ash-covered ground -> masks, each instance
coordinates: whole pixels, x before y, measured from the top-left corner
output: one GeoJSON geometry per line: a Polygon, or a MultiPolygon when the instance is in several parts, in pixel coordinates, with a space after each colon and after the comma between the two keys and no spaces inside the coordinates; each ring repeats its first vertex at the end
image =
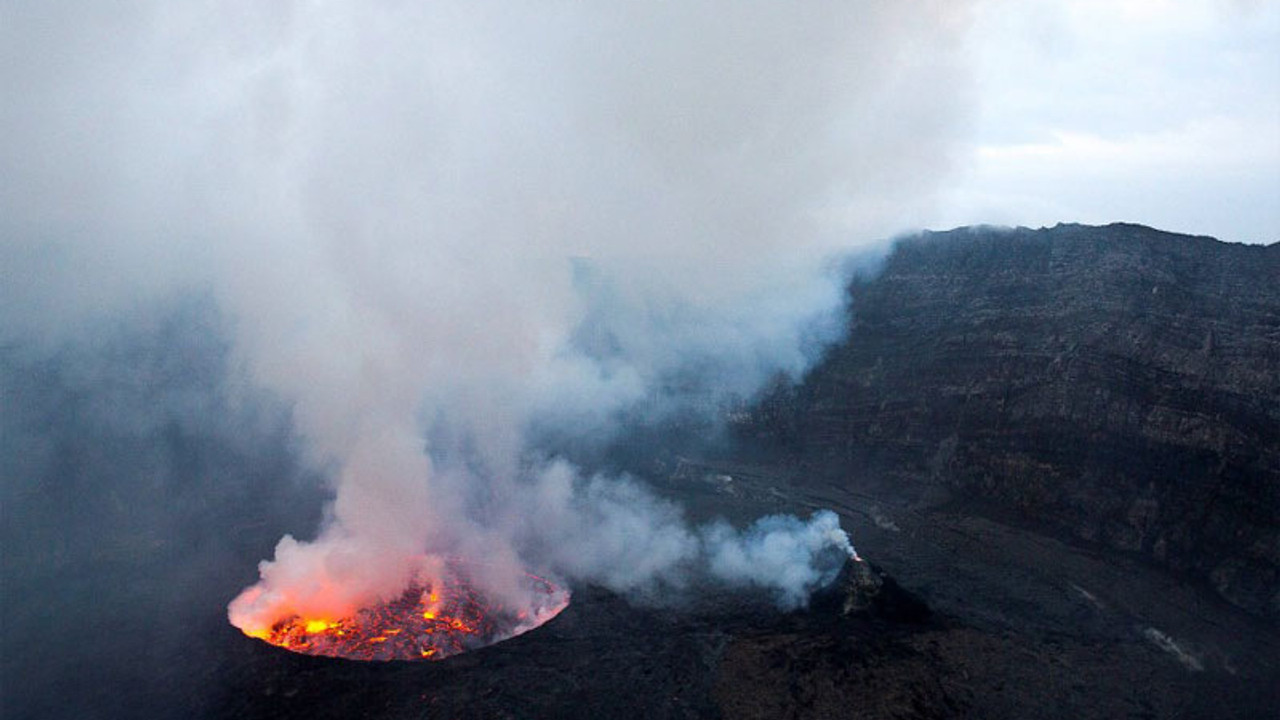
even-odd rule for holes
{"type": "MultiPolygon", "coordinates": [[[[840,604],[820,595],[809,609],[782,614],[766,598],[738,592],[696,596],[672,607],[644,606],[596,587],[577,587],[570,608],[538,630],[504,643],[436,663],[363,663],[297,655],[246,637],[226,623],[225,602],[253,572],[252,553],[244,551],[243,565],[198,566],[208,549],[152,547],[120,555],[76,559],[35,598],[16,597],[6,585],[5,717],[415,718],[560,717],[866,717],[1099,718],[1132,717],[1266,717],[1280,701],[1275,630],[1160,570],[965,513],[954,507],[917,507],[840,488],[799,490],[779,470],[685,457],[678,471],[657,479],[662,492],[687,502],[694,515],[725,515],[740,520],[766,513],[833,507],[858,540],[861,554],[890,580],[877,600],[843,615],[840,604]],[[174,581],[173,561],[192,582],[174,581]]],[[[238,544],[224,536],[210,542],[238,544]]]]}
{"type": "Polygon", "coordinates": [[[857,718],[978,717],[984,718],[1267,717],[1280,701],[1274,629],[1154,569],[947,508],[912,508],[884,499],[841,491],[797,491],[767,469],[687,460],[666,488],[703,512],[750,517],[765,512],[802,512],[807,507],[835,507],[859,536],[862,551],[890,583],[875,601],[846,614],[821,592],[808,610],[781,614],[762,598],[722,593],[673,608],[638,606],[599,588],[579,588],[569,609],[543,628],[506,643],[438,664],[363,665],[294,656],[259,644],[239,642],[227,666],[216,712],[239,717],[846,717],[857,718]]]}

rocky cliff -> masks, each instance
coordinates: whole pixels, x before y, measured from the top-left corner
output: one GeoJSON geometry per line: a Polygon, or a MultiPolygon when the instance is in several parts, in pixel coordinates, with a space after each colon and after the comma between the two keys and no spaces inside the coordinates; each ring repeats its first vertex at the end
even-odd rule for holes
{"type": "Polygon", "coordinates": [[[1118,223],[1103,227],[1064,225],[1042,230],[967,228],[900,239],[877,275],[852,282],[848,335],[799,386],[780,389],[765,400],[745,433],[798,459],[812,481],[878,482],[923,502],[957,502],[1113,549],[1138,554],[1212,585],[1225,600],[1256,614],[1280,619],[1280,244],[1249,247],[1118,223]]]}

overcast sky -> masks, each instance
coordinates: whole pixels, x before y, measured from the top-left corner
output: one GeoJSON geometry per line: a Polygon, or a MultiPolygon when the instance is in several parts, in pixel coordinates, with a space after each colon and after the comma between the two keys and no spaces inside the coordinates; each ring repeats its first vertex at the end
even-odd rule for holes
{"type": "Polygon", "coordinates": [[[1035,226],[1063,221],[1094,223],[1129,221],[1244,243],[1280,241],[1280,2],[1266,0],[989,0],[979,5],[970,37],[977,107],[969,146],[959,152],[957,166],[944,191],[939,215],[928,224],[942,226],[983,222],[1035,226]]]}
{"type": "MultiPolygon", "coordinates": [[[[331,268],[349,275],[364,262],[435,268],[454,296],[492,297],[487,285],[546,261],[563,276],[563,258],[585,256],[671,283],[686,298],[784,276],[781,267],[916,229],[984,223],[1032,226],[1127,221],[1233,241],[1276,242],[1280,231],[1280,0],[954,0],[905,3],[810,0],[792,5],[706,0],[696,3],[385,2],[368,7],[328,0],[136,2],[113,6],[92,0],[18,0],[0,5],[0,313],[46,329],[86,307],[139,304],[175,286],[203,282],[242,299],[245,287],[314,284],[317,298],[331,268]],[[714,289],[703,268],[718,268],[714,289]]],[[[540,308],[549,281],[531,287],[540,308]]]]}

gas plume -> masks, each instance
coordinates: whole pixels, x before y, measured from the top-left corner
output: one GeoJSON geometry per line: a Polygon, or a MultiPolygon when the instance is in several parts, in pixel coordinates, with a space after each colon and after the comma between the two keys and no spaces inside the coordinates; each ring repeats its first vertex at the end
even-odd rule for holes
{"type": "Polygon", "coordinates": [[[960,60],[967,5],[949,0],[910,3],[816,2],[797,7],[732,3],[437,3],[236,2],[136,3],[124,12],[94,3],[32,3],[3,11],[0,73],[12,99],[1,111],[0,263],[9,270],[0,300],[8,343],[56,344],[104,317],[121,317],[192,288],[206,289],[234,322],[234,353],[256,381],[289,399],[312,462],[333,477],[333,502],[318,538],[283,538],[256,585],[231,604],[236,625],[261,625],[293,611],[335,615],[403,588],[422,554],[485,557],[494,593],[528,563],[625,591],[705,577],[772,588],[783,605],[798,606],[824,572],[814,561],[828,547],[852,551],[831,514],[764,520],[742,533],[722,525],[691,528],[678,509],[627,478],[586,477],[565,462],[535,456],[528,434],[540,425],[583,436],[604,431],[617,413],[692,375],[718,392],[748,394],[776,372],[801,373],[841,307],[841,278],[828,270],[831,253],[914,224],[964,122],[965,86],[960,60]]]}

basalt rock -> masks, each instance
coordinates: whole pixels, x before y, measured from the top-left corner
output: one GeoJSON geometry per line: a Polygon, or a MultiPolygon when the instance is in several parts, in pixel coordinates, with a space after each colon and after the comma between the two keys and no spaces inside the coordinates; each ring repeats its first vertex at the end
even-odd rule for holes
{"type": "Polygon", "coordinates": [[[1041,230],[968,228],[901,239],[877,275],[851,283],[848,335],[797,387],[779,388],[740,427],[753,444],[781,449],[801,465],[800,482],[875,483],[918,505],[951,501],[976,511],[1148,559],[1212,586],[1222,598],[1257,615],[1280,619],[1280,244],[1245,246],[1120,224],[1101,227],[1066,225],[1041,230]]]}
{"type": "Polygon", "coordinates": [[[839,574],[833,582],[815,592],[810,602],[810,612],[844,617],[876,617],[904,623],[921,623],[929,618],[930,610],[924,601],[904,589],[881,568],[863,559],[850,559],[843,566],[839,574]]]}

